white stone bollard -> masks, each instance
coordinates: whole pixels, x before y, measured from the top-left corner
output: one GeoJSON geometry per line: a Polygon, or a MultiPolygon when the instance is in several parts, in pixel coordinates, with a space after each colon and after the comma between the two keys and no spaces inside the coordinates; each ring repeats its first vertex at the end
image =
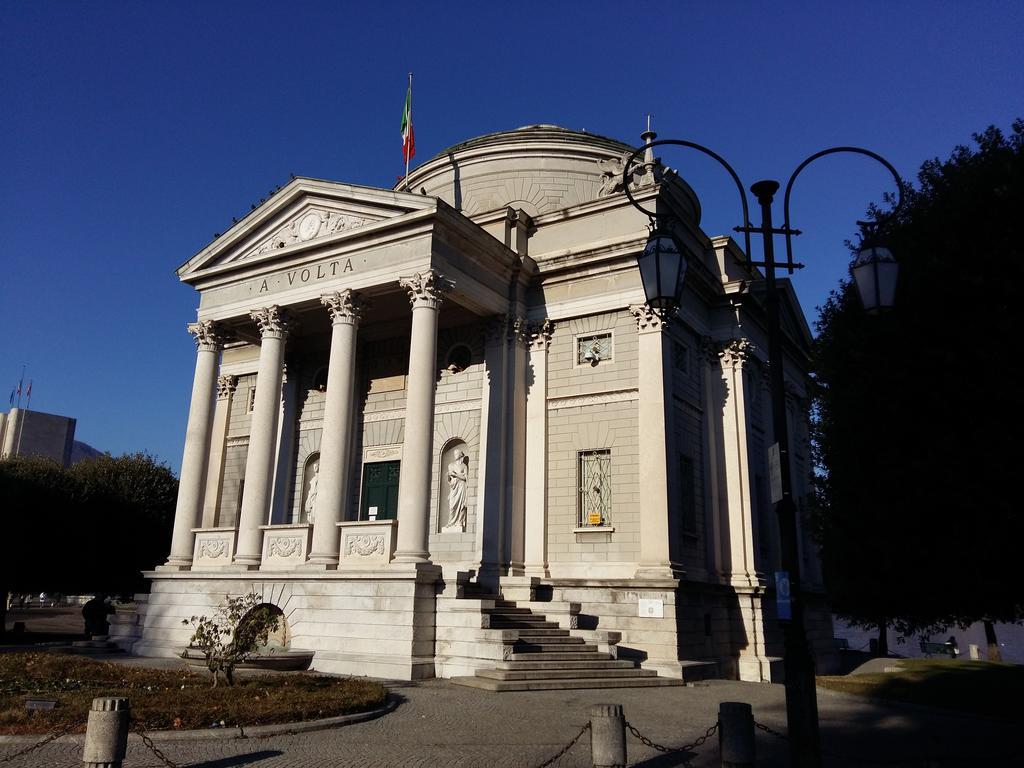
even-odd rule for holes
{"type": "Polygon", "coordinates": [[[83,764],[91,768],[121,768],[126,752],[129,725],[130,709],[128,698],[103,697],[94,699],[88,716],[86,736],[83,752],[83,764]]]}
{"type": "Polygon", "coordinates": [[[617,704],[601,704],[592,706],[590,711],[592,763],[594,768],[624,768],[626,760],[625,721],[622,706],[617,704]]]}
{"type": "Polygon", "coordinates": [[[755,751],[754,722],[751,704],[736,702],[721,702],[719,713],[719,735],[721,762],[722,768],[752,768],[755,764],[755,751]]]}

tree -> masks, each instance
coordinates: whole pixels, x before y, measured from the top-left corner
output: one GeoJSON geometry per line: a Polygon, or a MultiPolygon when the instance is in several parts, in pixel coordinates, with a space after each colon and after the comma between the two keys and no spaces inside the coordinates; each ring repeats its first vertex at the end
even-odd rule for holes
{"type": "Polygon", "coordinates": [[[89,580],[94,590],[131,594],[145,586],[141,571],[152,569],[166,557],[169,547],[179,483],[169,468],[143,452],[115,457],[106,455],[77,463],[67,470],[75,482],[77,510],[91,523],[83,534],[83,543],[93,561],[104,564],[89,580]]]}
{"type": "MultiPolygon", "coordinates": [[[[182,621],[182,625],[195,627],[190,642],[190,648],[198,649],[203,655],[208,669],[212,676],[212,686],[217,687],[222,673],[230,687],[234,682],[234,671],[238,665],[252,657],[278,627],[279,615],[271,606],[264,604],[254,592],[243,596],[227,596],[213,617],[195,616],[182,621]]],[[[189,658],[189,648],[181,654],[182,658],[189,658]]]]}
{"type": "Polygon", "coordinates": [[[1024,265],[1019,221],[1024,207],[1024,121],[1016,120],[1008,137],[994,127],[974,136],[975,147],[958,146],[948,160],[925,162],[902,210],[881,234],[901,265],[896,308],[879,318],[864,315],[850,280],[843,281],[821,310],[815,349],[817,387],[815,441],[821,475],[817,527],[828,589],[836,612],[864,626],[892,624],[902,634],[982,621],[1020,621],[1024,616],[1024,597],[1016,565],[1024,532],[1024,507],[1016,484],[1021,426],[1020,380],[1014,373],[1014,341],[1021,330],[1024,265]]]}
{"type": "Polygon", "coordinates": [[[0,498],[3,502],[5,553],[0,559],[0,597],[11,591],[108,592],[128,595],[146,586],[140,572],[157,566],[168,552],[177,492],[177,481],[169,468],[143,453],[118,457],[101,456],[64,469],[55,461],[36,457],[13,457],[0,461],[0,498]]]}

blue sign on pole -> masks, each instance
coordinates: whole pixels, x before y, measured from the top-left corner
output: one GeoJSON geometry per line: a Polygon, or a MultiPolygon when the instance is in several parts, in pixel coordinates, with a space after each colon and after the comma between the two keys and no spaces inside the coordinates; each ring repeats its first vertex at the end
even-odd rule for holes
{"type": "Polygon", "coordinates": [[[791,599],[790,584],[788,572],[784,571],[776,571],[775,576],[777,617],[781,620],[792,620],[791,599]]]}

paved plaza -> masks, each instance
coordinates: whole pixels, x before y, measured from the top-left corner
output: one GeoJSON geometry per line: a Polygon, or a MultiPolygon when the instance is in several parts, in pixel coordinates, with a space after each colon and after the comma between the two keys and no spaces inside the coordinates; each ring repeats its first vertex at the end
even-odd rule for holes
{"type": "MultiPolygon", "coordinates": [[[[246,766],[273,768],[436,766],[531,768],[559,751],[586,724],[591,704],[622,703],[628,721],[655,742],[672,747],[694,741],[714,722],[720,701],[746,701],[752,704],[756,721],[784,732],[784,691],[779,685],[716,681],[696,687],[498,694],[456,686],[438,679],[419,683],[395,683],[390,690],[401,702],[395,711],[378,719],[328,730],[262,738],[156,742],[168,758],[184,768],[230,768],[246,766]]],[[[823,742],[827,766],[892,765],[954,767],[1020,765],[1009,758],[1019,746],[1011,724],[944,714],[908,707],[883,706],[850,696],[818,690],[823,742]]],[[[8,763],[14,768],[76,768],[81,765],[81,744],[59,741],[8,763]]],[[[629,765],[649,768],[688,765],[683,755],[662,755],[628,736],[629,765]]],[[[757,732],[759,766],[781,766],[786,763],[786,744],[775,736],[757,732]]],[[[159,768],[164,764],[133,738],[125,768],[159,768]]],[[[563,768],[589,766],[589,735],[553,765],[563,768]]],[[[719,765],[716,736],[693,755],[691,765],[700,768],[719,765]]],[[[0,744],[0,759],[24,745],[0,744]]]]}

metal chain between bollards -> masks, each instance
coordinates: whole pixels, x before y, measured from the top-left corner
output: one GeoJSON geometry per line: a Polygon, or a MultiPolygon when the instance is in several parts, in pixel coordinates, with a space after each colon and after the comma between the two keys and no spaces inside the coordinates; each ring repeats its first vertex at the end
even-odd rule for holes
{"type": "Polygon", "coordinates": [[[788,740],[788,736],[771,728],[768,726],[758,722],[755,719],[754,724],[755,728],[783,740],[788,740]]]}
{"type": "Polygon", "coordinates": [[[169,768],[179,768],[179,766],[164,755],[160,749],[156,747],[153,742],[146,733],[141,724],[136,723],[132,728],[141,739],[143,743],[161,762],[169,768]]]}
{"type": "Polygon", "coordinates": [[[66,735],[82,724],[81,723],[62,726],[53,731],[37,743],[13,753],[0,758],[0,763],[7,763],[17,758],[32,752],[66,735]]]}
{"type": "Polygon", "coordinates": [[[587,722],[575,736],[560,751],[535,767],[538,768],[547,768],[552,765],[563,756],[570,751],[584,734],[591,729],[591,723],[587,722]]]}
{"type": "Polygon", "coordinates": [[[640,733],[638,729],[626,720],[625,726],[641,743],[662,753],[673,753],[685,751],[691,751],[701,746],[712,736],[716,733],[719,727],[719,723],[717,722],[710,726],[704,734],[691,743],[683,746],[671,748],[656,743],[647,737],[640,733]]]}

